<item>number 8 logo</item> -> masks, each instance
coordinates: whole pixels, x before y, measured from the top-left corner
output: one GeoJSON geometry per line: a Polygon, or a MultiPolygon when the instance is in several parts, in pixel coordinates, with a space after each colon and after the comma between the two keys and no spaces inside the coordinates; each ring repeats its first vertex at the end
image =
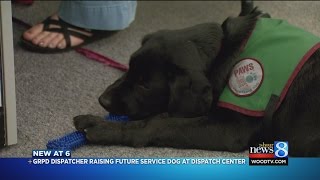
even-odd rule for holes
{"type": "Polygon", "coordinates": [[[283,158],[288,156],[288,143],[286,142],[280,142],[276,141],[275,144],[276,149],[275,154],[275,156],[279,158],[283,158]]]}

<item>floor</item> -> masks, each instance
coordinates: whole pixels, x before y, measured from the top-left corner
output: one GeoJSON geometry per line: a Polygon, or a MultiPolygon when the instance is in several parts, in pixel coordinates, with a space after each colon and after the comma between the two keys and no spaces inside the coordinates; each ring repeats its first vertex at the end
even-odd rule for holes
{"type": "MultiPolygon", "coordinates": [[[[98,103],[97,99],[104,89],[120,76],[122,72],[87,59],[74,51],[60,54],[47,55],[28,52],[19,47],[18,43],[21,33],[26,29],[14,23],[14,35],[17,111],[18,133],[18,144],[0,150],[0,157],[30,157],[33,149],[45,149],[47,141],[73,131],[72,118],[80,114],[94,114],[103,116],[107,113],[98,103]]],[[[145,34],[162,29],[173,29],[187,27],[199,23],[214,21],[221,23],[227,16],[234,16],[239,13],[240,1],[139,1],[136,18],[130,27],[110,37],[86,46],[88,48],[124,63],[128,63],[130,55],[139,47],[140,41],[145,34]]],[[[71,156],[76,157],[246,157],[248,152],[238,153],[220,152],[197,150],[184,150],[169,148],[157,148],[153,147],[143,148],[135,148],[119,146],[106,146],[88,145],[75,150],[71,156]]],[[[288,21],[320,36],[320,27],[319,23],[320,13],[320,2],[312,1],[308,2],[292,1],[259,1],[255,3],[263,10],[270,13],[275,18],[287,19],[288,21]]],[[[39,22],[55,11],[59,5],[59,1],[37,1],[31,6],[13,5],[13,15],[31,24],[39,22]]]]}

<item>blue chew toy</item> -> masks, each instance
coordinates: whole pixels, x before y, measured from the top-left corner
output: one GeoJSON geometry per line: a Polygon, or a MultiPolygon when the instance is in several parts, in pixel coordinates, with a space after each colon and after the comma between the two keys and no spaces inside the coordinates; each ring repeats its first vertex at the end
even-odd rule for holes
{"type": "MultiPolygon", "coordinates": [[[[83,145],[87,144],[86,136],[84,132],[76,131],[75,131],[57,139],[52,140],[47,142],[47,149],[66,150],[73,150],[83,145]]],[[[106,116],[105,117],[106,120],[115,121],[124,122],[129,120],[128,116],[120,115],[110,114],[106,116]]]]}
{"type": "Polygon", "coordinates": [[[113,121],[124,122],[129,120],[129,117],[124,115],[118,115],[109,113],[109,114],[105,116],[105,119],[111,121],[113,121]]]}
{"type": "Polygon", "coordinates": [[[81,146],[87,143],[86,137],[84,132],[76,131],[75,131],[57,139],[51,140],[47,143],[47,149],[66,150],[72,150],[81,146]]]}

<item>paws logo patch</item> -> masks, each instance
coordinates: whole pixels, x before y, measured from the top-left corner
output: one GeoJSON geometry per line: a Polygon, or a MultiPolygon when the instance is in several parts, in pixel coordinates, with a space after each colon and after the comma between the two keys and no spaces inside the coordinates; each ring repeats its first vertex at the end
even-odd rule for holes
{"type": "Polygon", "coordinates": [[[264,75],[263,68],[261,64],[256,60],[254,59],[247,58],[241,60],[234,66],[232,71],[230,77],[228,85],[231,91],[237,96],[249,96],[253,94],[258,90],[262,83],[264,75]]]}

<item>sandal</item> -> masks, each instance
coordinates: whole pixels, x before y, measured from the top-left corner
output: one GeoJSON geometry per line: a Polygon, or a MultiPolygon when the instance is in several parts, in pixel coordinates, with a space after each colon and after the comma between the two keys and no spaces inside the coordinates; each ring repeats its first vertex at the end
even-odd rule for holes
{"type": "Polygon", "coordinates": [[[55,47],[57,48],[42,47],[34,44],[30,41],[26,40],[21,35],[20,41],[20,45],[24,48],[28,50],[33,52],[44,53],[59,53],[69,51],[80,47],[110,35],[114,33],[115,31],[90,30],[74,26],[64,21],[59,18],[58,20],[54,19],[51,19],[51,17],[49,17],[43,21],[43,31],[62,33],[66,42],[66,47],[62,49],[55,47]],[[71,46],[71,41],[70,36],[78,37],[79,38],[83,40],[83,42],[78,45],[75,46],[71,46]],[[91,36],[86,35],[79,32],[86,32],[92,34],[91,36]],[[56,25],[60,27],[50,27],[50,25],[56,25]]]}

